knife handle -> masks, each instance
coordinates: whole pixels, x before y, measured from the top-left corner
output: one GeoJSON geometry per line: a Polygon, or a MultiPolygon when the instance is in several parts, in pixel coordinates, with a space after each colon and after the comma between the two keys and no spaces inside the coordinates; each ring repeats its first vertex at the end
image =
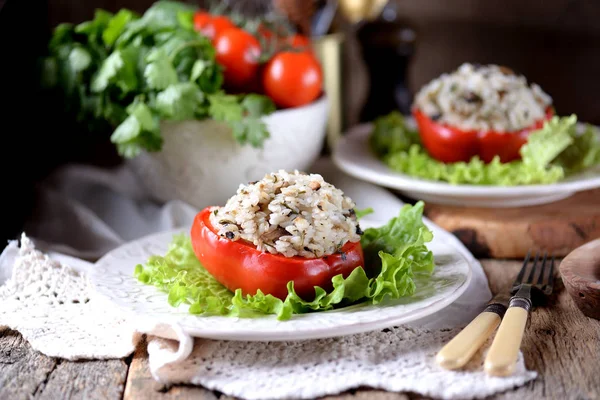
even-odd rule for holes
{"type": "Polygon", "coordinates": [[[515,299],[513,299],[502,321],[485,359],[484,368],[488,375],[497,376],[509,376],[514,372],[522,339],[526,325],[531,304],[527,299],[521,299],[523,304],[515,303],[515,299]]]}
{"type": "Polygon", "coordinates": [[[460,368],[466,364],[483,344],[500,323],[506,308],[503,304],[491,304],[481,313],[458,334],[439,351],[436,357],[436,362],[443,368],[452,370],[460,368]]]}

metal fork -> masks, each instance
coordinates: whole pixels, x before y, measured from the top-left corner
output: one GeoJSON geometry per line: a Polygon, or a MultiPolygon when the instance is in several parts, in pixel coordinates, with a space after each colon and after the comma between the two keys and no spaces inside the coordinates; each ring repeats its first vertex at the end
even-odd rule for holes
{"type": "Polygon", "coordinates": [[[509,302],[509,306],[496,334],[485,360],[484,369],[489,375],[500,376],[508,376],[514,372],[522,339],[530,311],[535,303],[540,299],[540,295],[548,296],[553,292],[554,278],[554,256],[548,263],[548,254],[545,252],[541,261],[539,252],[536,252],[534,262],[530,264],[531,250],[525,258],[523,265],[512,286],[511,291],[512,296],[509,302]]]}

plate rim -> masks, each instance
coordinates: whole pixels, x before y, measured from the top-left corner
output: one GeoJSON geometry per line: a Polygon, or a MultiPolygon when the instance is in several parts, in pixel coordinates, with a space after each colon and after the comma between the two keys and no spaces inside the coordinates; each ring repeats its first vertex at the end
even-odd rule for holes
{"type": "MultiPolygon", "coordinates": [[[[306,331],[289,331],[257,330],[227,331],[220,329],[210,330],[191,326],[184,322],[176,322],[174,321],[192,317],[203,318],[211,318],[211,316],[204,317],[191,315],[179,316],[175,313],[168,317],[169,322],[175,324],[190,336],[216,340],[267,341],[287,341],[320,339],[344,336],[374,331],[403,324],[429,316],[447,307],[459,298],[469,287],[473,278],[473,261],[457,243],[450,238],[450,234],[438,227],[438,232],[444,232],[444,244],[453,248],[453,253],[458,255],[466,265],[467,270],[463,281],[447,296],[421,308],[396,316],[392,316],[372,322],[356,322],[348,325],[328,326],[322,328],[306,331]]],[[[156,334],[153,328],[163,323],[167,318],[149,315],[137,315],[129,308],[120,304],[114,298],[99,290],[95,280],[101,268],[91,268],[89,277],[95,294],[142,322],[140,326],[150,327],[147,332],[142,328],[139,332],[156,334]]],[[[152,233],[126,243],[112,250],[97,260],[94,266],[99,266],[116,253],[122,251],[127,247],[134,246],[148,241],[155,237],[184,233],[187,233],[187,228],[179,228],[152,233]]],[[[233,321],[241,318],[218,316],[215,318],[229,318],[233,321]]],[[[156,288],[152,288],[165,296],[164,301],[166,302],[166,294],[161,292],[156,288]]],[[[277,324],[283,324],[288,321],[276,321],[277,324]]],[[[342,308],[331,311],[344,312],[342,308]]],[[[132,263],[131,272],[136,267],[132,263]]]]}
{"type": "Polygon", "coordinates": [[[455,185],[445,182],[428,180],[414,177],[391,170],[371,152],[370,147],[365,144],[374,123],[368,122],[355,125],[346,131],[335,146],[332,152],[332,158],[337,167],[354,177],[372,182],[393,189],[447,196],[468,196],[472,198],[492,197],[503,198],[520,197],[550,194],[556,194],[557,191],[573,193],[600,187],[600,175],[590,177],[586,179],[577,179],[570,181],[561,181],[551,184],[504,186],[491,185],[487,186],[479,185],[469,185],[461,184],[455,185]],[[353,145],[361,150],[358,154],[367,160],[378,165],[382,170],[373,169],[368,166],[358,164],[348,159],[348,155],[343,149],[353,145]]]}

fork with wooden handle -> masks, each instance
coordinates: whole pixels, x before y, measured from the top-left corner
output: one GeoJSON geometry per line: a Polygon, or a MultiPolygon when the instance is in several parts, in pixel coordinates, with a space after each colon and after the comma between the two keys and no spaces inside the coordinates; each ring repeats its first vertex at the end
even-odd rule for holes
{"type": "Polygon", "coordinates": [[[552,258],[547,272],[546,269],[547,254],[544,254],[543,260],[540,265],[538,252],[536,256],[527,278],[525,278],[527,270],[529,258],[528,254],[521,270],[512,286],[511,293],[515,293],[510,299],[508,308],[485,359],[484,368],[487,374],[495,376],[508,376],[514,372],[522,339],[530,311],[533,305],[532,298],[532,290],[547,296],[552,294],[554,278],[554,258],[552,258]]]}
{"type": "Polygon", "coordinates": [[[457,369],[463,367],[496,329],[500,323],[507,308],[509,295],[503,293],[494,297],[482,312],[458,334],[439,351],[436,357],[436,362],[442,367],[448,369],[457,369]]]}

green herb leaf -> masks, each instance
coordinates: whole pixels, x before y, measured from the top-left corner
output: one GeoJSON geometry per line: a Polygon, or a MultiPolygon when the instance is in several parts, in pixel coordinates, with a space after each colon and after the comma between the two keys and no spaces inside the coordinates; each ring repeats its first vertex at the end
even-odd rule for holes
{"type": "Polygon", "coordinates": [[[208,96],[208,99],[210,104],[209,108],[209,112],[212,117],[217,120],[227,122],[236,122],[241,120],[243,116],[243,108],[239,101],[237,96],[233,95],[228,95],[223,92],[219,92],[208,96]]]}
{"type": "Polygon", "coordinates": [[[270,114],[276,110],[276,107],[272,100],[269,97],[257,94],[247,94],[243,99],[241,103],[246,115],[253,117],[261,117],[270,114]]]}
{"type": "Polygon", "coordinates": [[[188,30],[193,30],[193,19],[194,11],[189,10],[191,11],[178,11],[177,14],[177,19],[181,27],[188,30]]]}
{"type": "Polygon", "coordinates": [[[131,21],[138,18],[136,14],[129,10],[125,9],[121,9],[116,15],[109,20],[106,29],[102,33],[102,37],[103,41],[106,46],[112,46],[124,30],[127,24],[131,21]]]}
{"type": "Polygon", "coordinates": [[[67,23],[64,23],[57,25],[53,32],[52,38],[50,40],[48,47],[51,53],[57,53],[60,46],[73,43],[73,36],[74,28],[73,24],[67,23]]]}
{"type": "Polygon", "coordinates": [[[94,41],[97,36],[101,37],[102,33],[106,28],[109,24],[112,18],[113,18],[113,14],[104,10],[98,9],[95,12],[93,20],[84,22],[79,24],[75,27],[75,32],[81,34],[93,37],[94,41]]]}
{"type": "Polygon", "coordinates": [[[121,155],[127,158],[131,158],[136,156],[144,149],[155,151],[159,149],[162,143],[162,140],[159,134],[159,125],[158,120],[147,105],[138,100],[128,108],[129,116],[116,128],[111,137],[111,141],[117,145],[118,150],[121,155]]]}
{"type": "Polygon", "coordinates": [[[84,131],[103,132],[111,128],[120,153],[127,157],[135,156],[142,150],[155,151],[161,148],[160,129],[150,131],[144,128],[138,119],[125,111],[137,99],[143,99],[154,120],[198,120],[213,118],[222,121],[231,127],[232,136],[243,145],[261,146],[268,133],[262,117],[273,110],[272,103],[257,96],[229,96],[222,92],[223,78],[222,67],[215,61],[215,50],[210,40],[193,29],[193,14],[197,7],[182,2],[158,0],[140,16],[131,10],[122,9],[115,14],[102,10],[96,10],[94,19],[77,25],[63,24],[57,26],[48,45],[48,55],[40,60],[40,80],[44,90],[52,90],[52,96],[63,99],[65,112],[84,125],[84,131]],[[132,136],[131,142],[122,138],[132,136]],[[208,100],[214,94],[213,101],[208,100]]]}
{"type": "Polygon", "coordinates": [[[97,74],[91,82],[91,88],[92,92],[100,92],[106,90],[109,85],[113,84],[126,93],[130,92],[136,89],[138,83],[135,68],[135,55],[132,49],[124,49],[113,52],[102,64],[97,74]]]}
{"type": "Polygon", "coordinates": [[[261,146],[264,142],[270,136],[266,125],[262,118],[263,115],[267,115],[275,111],[275,105],[269,98],[261,95],[253,94],[246,95],[238,108],[237,99],[234,106],[233,99],[227,95],[223,95],[225,99],[221,98],[216,104],[218,107],[213,108],[211,99],[211,107],[209,111],[215,119],[229,122],[232,126],[232,132],[237,141],[241,144],[249,144],[257,148],[261,146]]]}
{"type": "Polygon", "coordinates": [[[203,96],[198,87],[193,84],[188,82],[176,83],[171,85],[165,90],[157,94],[156,99],[156,108],[160,113],[163,118],[173,120],[180,120],[193,119],[197,108],[203,102],[203,96]]]}
{"type": "Polygon", "coordinates": [[[90,53],[82,47],[74,47],[69,54],[69,61],[71,69],[76,73],[80,72],[86,69],[90,66],[92,59],[90,53]]]}
{"type": "Polygon", "coordinates": [[[144,71],[144,77],[149,88],[159,90],[163,90],[170,86],[178,83],[178,76],[171,62],[164,49],[159,48],[150,52],[146,57],[147,64],[144,71]]]}

